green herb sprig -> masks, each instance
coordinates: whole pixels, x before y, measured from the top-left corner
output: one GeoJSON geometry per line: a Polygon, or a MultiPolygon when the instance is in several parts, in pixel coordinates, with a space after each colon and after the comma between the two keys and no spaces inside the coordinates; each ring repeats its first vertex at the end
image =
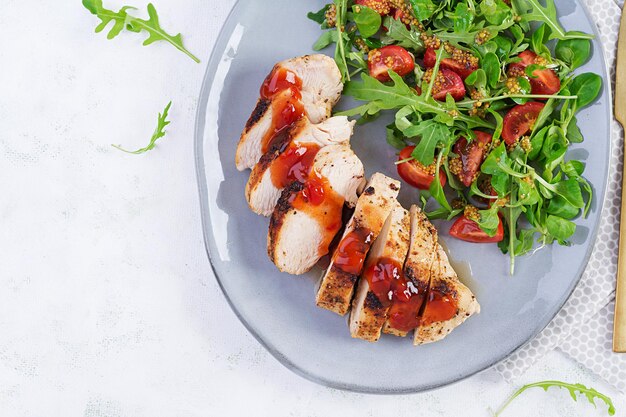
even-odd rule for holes
{"type": "Polygon", "coordinates": [[[127,153],[134,154],[141,154],[151,150],[155,148],[157,140],[165,136],[166,134],[165,127],[171,123],[167,119],[168,115],[172,102],[170,101],[165,108],[162,113],[159,113],[157,121],[157,126],[151,138],[149,143],[146,147],[133,151],[129,151],[121,147],[121,145],[111,145],[115,148],[127,153]]]}
{"type": "Polygon", "coordinates": [[[143,45],[146,46],[158,41],[166,41],[198,63],[201,61],[184,46],[181,34],[172,35],[167,33],[160,25],[158,14],[152,3],[148,4],[147,8],[149,19],[141,19],[128,14],[128,10],[136,10],[136,8],[129,6],[124,6],[118,12],[104,8],[101,0],[82,0],[83,6],[100,19],[101,23],[96,27],[95,32],[98,33],[102,31],[113,21],[113,24],[107,35],[107,39],[112,39],[119,35],[124,29],[137,33],[141,32],[142,30],[147,32],[149,36],[144,40],[143,45]]]}
{"type": "Polygon", "coordinates": [[[581,384],[572,384],[560,381],[551,380],[553,381],[543,381],[525,385],[518,390],[506,400],[504,404],[492,415],[495,417],[499,417],[502,413],[510,404],[514,400],[525,391],[532,388],[542,388],[546,391],[551,387],[558,387],[568,390],[571,397],[574,401],[577,401],[579,393],[580,394],[596,407],[595,400],[598,399],[604,402],[608,408],[607,412],[611,416],[615,415],[616,410],[611,399],[607,396],[599,392],[592,388],[588,388],[581,384]]]}

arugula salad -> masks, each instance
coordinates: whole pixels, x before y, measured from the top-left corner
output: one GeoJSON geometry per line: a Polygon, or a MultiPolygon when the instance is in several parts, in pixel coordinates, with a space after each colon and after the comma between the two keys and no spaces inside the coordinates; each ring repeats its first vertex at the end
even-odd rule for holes
{"type": "Polygon", "coordinates": [[[421,190],[422,204],[434,199],[436,208],[426,212],[430,219],[456,219],[450,230],[450,236],[471,242],[497,243],[502,251],[510,255],[510,273],[514,273],[516,257],[553,242],[566,246],[576,230],[575,218],[587,215],[593,195],[592,187],[584,177],[585,163],[567,157],[570,144],[584,141],[576,119],[577,113],[595,100],[602,90],[602,77],[592,73],[574,73],[590,56],[592,35],[563,29],[557,18],[554,0],[423,0],[335,0],[318,11],[309,13],[308,17],[321,25],[322,33],[314,45],[315,51],[334,46],[334,56],[345,83],[344,93],[365,104],[337,114],[359,117],[359,124],[367,123],[386,111],[395,111],[395,121],[387,127],[387,142],[400,151],[396,167],[404,181],[421,190]]]}

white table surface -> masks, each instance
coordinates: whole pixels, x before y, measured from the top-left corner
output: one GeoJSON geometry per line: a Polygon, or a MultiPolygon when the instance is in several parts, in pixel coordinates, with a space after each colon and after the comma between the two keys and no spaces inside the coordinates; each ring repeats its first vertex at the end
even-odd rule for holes
{"type": "MultiPolygon", "coordinates": [[[[126,32],[112,42],[92,32],[97,22],[77,1],[1,0],[0,9],[0,415],[30,417],[223,416],[402,416],[488,416],[488,407],[496,407],[520,384],[547,379],[557,379],[590,385],[614,398],[620,416],[626,414],[626,398],[558,352],[550,353],[512,387],[491,370],[449,387],[421,395],[381,396],[354,394],[320,387],[295,375],[274,360],[244,329],[226,303],[212,275],[202,240],[192,147],[195,111],[204,68],[219,30],[234,0],[154,0],[164,28],[183,31],[187,45],[204,61],[199,66],[165,43],[142,48],[141,37],[126,32]],[[168,134],[153,152],[139,156],[127,155],[109,146],[114,142],[134,149],[145,145],[155,125],[156,116],[170,99],[174,100],[168,134]]],[[[517,400],[504,416],[606,416],[603,405],[596,409],[582,401],[573,403],[566,392],[536,390],[517,400]]],[[[119,7],[122,1],[107,0],[104,5],[119,7]]],[[[146,2],[133,0],[143,11],[146,2]]]]}

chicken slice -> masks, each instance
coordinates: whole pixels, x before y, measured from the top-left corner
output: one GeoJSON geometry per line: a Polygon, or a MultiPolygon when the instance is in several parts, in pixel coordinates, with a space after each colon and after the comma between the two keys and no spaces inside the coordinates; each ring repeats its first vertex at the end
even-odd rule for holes
{"type": "Polygon", "coordinates": [[[328,253],[328,246],[341,227],[343,204],[353,207],[357,201],[357,190],[363,181],[364,173],[363,164],[347,144],[325,146],[316,155],[307,183],[295,182],[283,190],[270,220],[268,236],[268,255],[280,271],[300,275],[310,270],[320,258],[328,253]]]}
{"type": "Polygon", "coordinates": [[[432,267],[430,287],[423,310],[420,326],[415,331],[413,344],[418,345],[435,342],[444,338],[453,330],[471,316],[480,312],[480,306],[471,290],[461,283],[451,265],[445,252],[439,244],[437,250],[437,260],[432,267]]]}
{"type": "MultiPolygon", "coordinates": [[[[289,130],[285,140],[272,146],[270,150],[262,156],[260,160],[253,169],[246,187],[246,198],[252,211],[263,216],[270,216],[283,189],[282,185],[273,178],[273,169],[281,168],[280,164],[283,164],[281,156],[288,147],[292,147],[302,154],[308,152],[314,153],[324,146],[342,143],[348,143],[353,132],[355,121],[350,121],[344,116],[336,116],[328,119],[318,124],[313,124],[305,117],[298,120],[289,130]]],[[[293,159],[292,163],[297,162],[293,159]]]]}
{"type": "Polygon", "coordinates": [[[295,73],[302,83],[299,95],[290,88],[286,89],[270,99],[260,98],[248,121],[240,138],[236,153],[236,166],[238,170],[242,171],[255,165],[264,153],[265,143],[274,123],[273,108],[273,103],[286,103],[292,106],[296,101],[302,104],[305,114],[312,123],[318,123],[326,119],[330,116],[332,108],[340,98],[343,87],[340,72],[334,60],[324,55],[318,54],[299,57],[280,62],[274,66],[272,73],[282,68],[295,73]]]}
{"type": "MultiPolygon", "coordinates": [[[[419,297],[414,302],[414,313],[416,318],[419,316],[420,310],[429,288],[431,270],[436,257],[438,237],[437,231],[417,205],[413,205],[410,210],[411,234],[409,252],[405,262],[403,271],[405,278],[413,284],[414,292],[412,297],[419,297]]],[[[383,329],[384,333],[391,334],[402,337],[406,336],[410,330],[396,328],[391,320],[387,320],[383,329]]]]}
{"type": "Polygon", "coordinates": [[[378,235],[391,211],[397,203],[396,199],[400,188],[400,182],[377,172],[371,178],[364,191],[359,198],[354,212],[334,253],[329,266],[323,276],[316,297],[316,305],[344,316],[348,312],[354,291],[354,287],[363,267],[363,262],[374,240],[378,235]]]}
{"type": "Polygon", "coordinates": [[[302,81],[302,99],[306,113],[309,118],[313,123],[317,123],[330,117],[331,111],[333,107],[340,99],[343,88],[340,71],[334,59],[322,54],[313,54],[283,61],[277,64],[295,73],[302,81]]]}
{"type": "MultiPolygon", "coordinates": [[[[390,299],[380,299],[370,287],[368,275],[374,272],[374,268],[380,267],[381,261],[391,264],[396,264],[401,269],[409,247],[409,234],[410,222],[409,213],[396,201],[393,209],[369,252],[363,274],[361,276],[355,296],[353,300],[349,323],[351,336],[373,342],[378,340],[390,306],[390,299]]],[[[397,275],[401,271],[396,271],[392,274],[397,275]]]]}

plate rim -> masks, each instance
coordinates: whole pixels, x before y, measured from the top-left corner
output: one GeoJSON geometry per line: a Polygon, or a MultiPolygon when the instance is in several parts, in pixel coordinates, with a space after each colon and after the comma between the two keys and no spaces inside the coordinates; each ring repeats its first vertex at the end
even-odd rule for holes
{"type": "Polygon", "coordinates": [[[455,384],[494,367],[531,342],[551,323],[569,299],[580,281],[595,247],[605,206],[605,201],[609,185],[609,177],[613,147],[612,139],[614,111],[610,72],[604,45],[597,25],[584,1],[575,0],[582,10],[593,31],[594,39],[600,48],[594,48],[594,54],[600,54],[603,69],[602,80],[603,84],[602,92],[610,105],[606,120],[608,127],[608,144],[606,153],[607,161],[603,174],[603,199],[597,202],[598,215],[593,225],[592,233],[587,237],[591,242],[586,252],[584,259],[574,277],[563,298],[555,307],[554,312],[547,315],[551,318],[545,323],[541,323],[528,339],[505,353],[493,359],[491,363],[447,381],[424,386],[395,389],[386,389],[382,387],[374,389],[356,384],[341,383],[305,371],[266,341],[240,313],[226,291],[218,274],[211,252],[209,240],[212,236],[208,203],[208,192],[205,174],[204,145],[207,104],[217,65],[219,50],[229,34],[227,30],[235,21],[235,14],[248,0],[236,0],[221,28],[207,62],[199,95],[195,119],[193,151],[200,208],[201,224],[205,249],[215,279],[230,308],[249,333],[281,364],[294,373],[312,382],[327,387],[355,393],[386,395],[412,394],[425,392],[455,384]]]}

